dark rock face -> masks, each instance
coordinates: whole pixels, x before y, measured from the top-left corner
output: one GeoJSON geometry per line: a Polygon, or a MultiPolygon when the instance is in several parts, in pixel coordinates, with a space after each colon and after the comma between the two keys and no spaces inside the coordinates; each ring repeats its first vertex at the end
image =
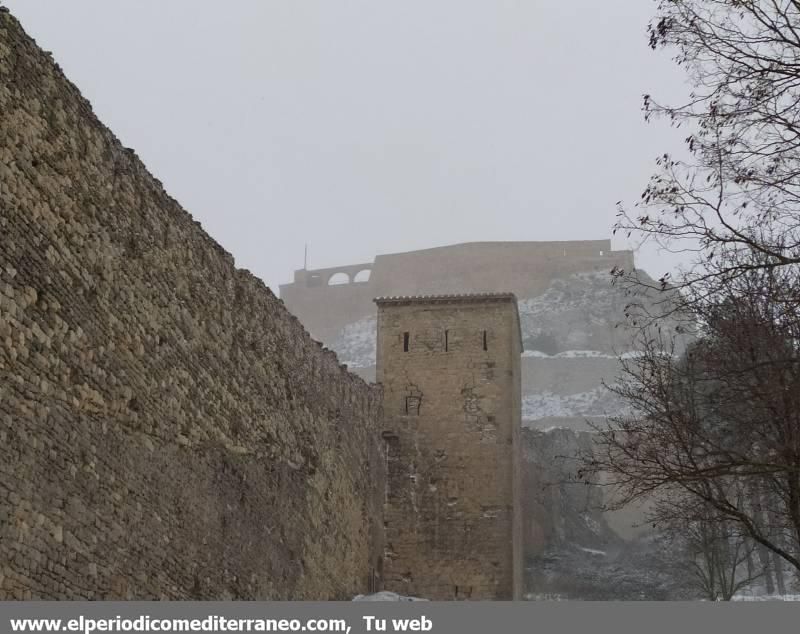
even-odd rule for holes
{"type": "Polygon", "coordinates": [[[340,366],[335,355],[319,346],[267,287],[246,271],[235,269],[233,258],[214,242],[93,114],[88,104],[7,11],[0,13],[0,600],[85,598],[308,599],[346,598],[367,590],[382,553],[382,499],[384,475],[380,392],[340,366]]]}
{"type": "Polygon", "coordinates": [[[592,446],[592,433],[562,428],[554,428],[547,431],[523,429],[523,499],[526,554],[525,585],[528,599],[599,600],[672,600],[698,598],[687,588],[684,571],[676,570],[663,547],[654,541],[652,533],[644,533],[634,539],[626,540],[619,537],[609,525],[603,511],[604,487],[578,481],[578,454],[591,452],[592,446]]]}
{"type": "Polygon", "coordinates": [[[529,557],[542,554],[547,548],[574,545],[590,549],[602,549],[617,543],[619,539],[608,525],[603,514],[603,493],[600,487],[586,484],[577,480],[578,454],[583,451],[592,451],[591,433],[559,428],[546,431],[523,428],[522,440],[523,452],[523,497],[526,553],[529,557]]]}

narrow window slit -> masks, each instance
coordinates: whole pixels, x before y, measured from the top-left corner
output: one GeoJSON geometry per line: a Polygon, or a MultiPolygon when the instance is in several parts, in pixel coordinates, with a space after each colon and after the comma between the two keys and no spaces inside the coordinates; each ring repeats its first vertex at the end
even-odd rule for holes
{"type": "Polygon", "coordinates": [[[408,332],[404,332],[403,337],[403,351],[408,353],[409,349],[409,345],[410,333],[408,332]]]}
{"type": "Polygon", "coordinates": [[[486,351],[488,350],[487,333],[486,329],[483,332],[483,350],[486,351]]]}

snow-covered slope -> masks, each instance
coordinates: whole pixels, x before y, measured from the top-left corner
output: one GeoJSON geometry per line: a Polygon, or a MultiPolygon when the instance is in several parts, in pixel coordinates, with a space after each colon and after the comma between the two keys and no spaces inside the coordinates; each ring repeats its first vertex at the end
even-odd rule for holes
{"type": "Polygon", "coordinates": [[[348,325],[341,330],[330,346],[337,354],[341,362],[352,368],[365,368],[374,367],[376,352],[377,320],[375,315],[370,315],[348,325]]]}
{"type": "Polygon", "coordinates": [[[599,386],[591,390],[568,394],[556,394],[550,391],[523,395],[522,403],[522,419],[527,426],[536,426],[535,422],[543,419],[556,418],[596,418],[619,414],[624,407],[616,395],[603,386],[599,386]]]}
{"type": "Polygon", "coordinates": [[[555,279],[544,293],[534,298],[522,298],[518,301],[524,349],[529,352],[539,352],[550,355],[574,351],[614,354],[629,351],[631,342],[623,327],[624,309],[627,299],[622,291],[612,285],[610,276],[606,273],[580,273],[561,279],[555,279]]]}

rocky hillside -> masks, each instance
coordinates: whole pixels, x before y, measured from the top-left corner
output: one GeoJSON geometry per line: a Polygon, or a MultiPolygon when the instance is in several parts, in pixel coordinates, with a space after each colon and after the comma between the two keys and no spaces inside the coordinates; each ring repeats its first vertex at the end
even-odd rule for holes
{"type": "Polygon", "coordinates": [[[609,273],[578,273],[562,279],[554,279],[543,294],[532,298],[519,298],[519,310],[525,351],[547,355],[569,354],[573,350],[580,356],[588,351],[597,355],[614,355],[630,350],[630,341],[624,330],[619,328],[624,316],[624,308],[629,300],[622,291],[612,285],[609,273]]]}
{"type": "Polygon", "coordinates": [[[592,450],[592,433],[554,427],[547,431],[524,429],[523,436],[524,469],[523,474],[523,498],[526,557],[525,575],[527,599],[599,600],[660,600],[696,598],[696,592],[689,589],[682,574],[673,566],[668,553],[647,534],[627,540],[621,538],[611,527],[608,516],[603,513],[604,492],[601,486],[588,486],[577,478],[579,454],[592,450]]]}
{"type": "Polygon", "coordinates": [[[618,537],[609,526],[603,514],[603,493],[600,487],[588,486],[577,478],[580,455],[592,451],[592,434],[588,432],[577,432],[567,429],[556,428],[546,431],[525,429],[522,436],[524,465],[523,478],[525,517],[525,540],[529,555],[541,554],[547,547],[562,547],[571,545],[591,551],[605,549],[619,541],[618,537]]]}

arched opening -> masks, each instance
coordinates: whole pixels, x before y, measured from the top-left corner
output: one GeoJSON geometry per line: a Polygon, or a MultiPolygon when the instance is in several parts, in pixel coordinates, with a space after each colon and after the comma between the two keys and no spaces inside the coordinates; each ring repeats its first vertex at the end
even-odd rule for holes
{"type": "Polygon", "coordinates": [[[343,272],[339,272],[334,274],[330,277],[328,281],[328,285],[335,285],[350,284],[350,278],[348,274],[343,272]]]}
{"type": "Polygon", "coordinates": [[[371,269],[364,269],[355,274],[352,282],[365,282],[369,281],[371,273],[371,269]]]}

